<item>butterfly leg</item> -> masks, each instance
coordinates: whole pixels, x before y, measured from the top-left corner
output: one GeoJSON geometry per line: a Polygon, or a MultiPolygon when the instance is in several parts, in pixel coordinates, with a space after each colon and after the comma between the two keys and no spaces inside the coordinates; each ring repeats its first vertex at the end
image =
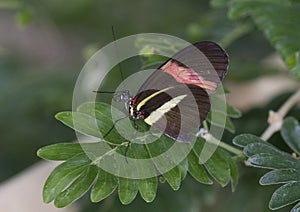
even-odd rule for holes
{"type": "Polygon", "coordinates": [[[126,116],[121,118],[115,121],[110,129],[104,134],[103,138],[105,139],[109,134],[115,127],[118,122],[128,117],[128,115],[126,116]]]}
{"type": "MultiPolygon", "coordinates": [[[[125,157],[126,162],[128,163],[127,157],[127,153],[131,144],[131,140],[134,136],[136,132],[135,130],[132,136],[133,137],[129,139],[128,142],[127,146],[126,147],[124,155],[125,157]]],[[[137,123],[135,119],[133,119],[133,124],[135,129],[136,129],[137,131],[138,127],[137,123]]]]}

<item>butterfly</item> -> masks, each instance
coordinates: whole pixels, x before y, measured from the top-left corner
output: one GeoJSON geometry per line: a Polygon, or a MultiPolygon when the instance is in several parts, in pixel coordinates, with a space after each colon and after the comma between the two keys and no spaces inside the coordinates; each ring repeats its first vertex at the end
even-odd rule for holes
{"type": "Polygon", "coordinates": [[[126,102],[126,107],[128,111],[128,116],[133,120],[136,127],[136,120],[142,120],[148,125],[154,127],[167,136],[178,142],[190,142],[191,138],[191,132],[195,129],[199,129],[201,124],[206,119],[211,106],[210,99],[210,95],[214,93],[220,83],[224,78],[227,72],[229,59],[225,50],[216,43],[211,41],[201,41],[186,47],[178,52],[165,62],[150,75],[142,85],[137,93],[134,97],[130,97],[128,90],[117,95],[126,102]]]}

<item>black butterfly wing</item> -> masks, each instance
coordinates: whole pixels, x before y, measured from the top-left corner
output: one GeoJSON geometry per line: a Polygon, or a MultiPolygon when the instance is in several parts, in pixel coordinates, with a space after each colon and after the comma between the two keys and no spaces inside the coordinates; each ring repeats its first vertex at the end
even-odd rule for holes
{"type": "Polygon", "coordinates": [[[210,109],[210,103],[208,94],[205,90],[194,85],[186,85],[178,83],[176,86],[168,87],[162,90],[151,89],[140,92],[137,96],[136,105],[136,109],[144,115],[144,121],[148,124],[158,129],[168,136],[175,140],[183,142],[190,142],[190,133],[191,131],[199,128],[200,124],[206,117],[210,109]]]}
{"type": "Polygon", "coordinates": [[[227,71],[228,61],[228,57],[225,51],[216,43],[208,41],[199,42],[185,48],[177,53],[157,69],[146,81],[141,87],[138,95],[138,100],[137,104],[150,96],[140,109],[146,115],[145,122],[155,127],[171,138],[178,141],[186,142],[190,141],[189,135],[191,131],[198,128],[207,115],[210,109],[210,102],[209,95],[215,91],[219,83],[224,77],[227,71]],[[154,92],[162,91],[159,95],[151,96],[154,92]],[[168,106],[170,110],[165,110],[164,106],[168,106]],[[181,99],[175,103],[171,102],[177,99],[181,99]],[[149,121],[149,115],[153,120],[149,121]]]}
{"type": "MultiPolygon", "coordinates": [[[[163,132],[168,136],[175,140],[182,142],[190,142],[191,140],[190,134],[192,130],[197,130],[202,122],[205,120],[208,113],[210,109],[210,103],[208,94],[205,90],[193,85],[188,85],[188,89],[189,89],[191,93],[185,96],[185,98],[180,101],[177,106],[171,109],[166,114],[165,112],[164,117],[159,119],[151,125],[163,132]]],[[[180,93],[185,90],[179,87],[174,88],[172,92],[176,92],[178,97],[179,96],[184,94],[180,93]]]]}

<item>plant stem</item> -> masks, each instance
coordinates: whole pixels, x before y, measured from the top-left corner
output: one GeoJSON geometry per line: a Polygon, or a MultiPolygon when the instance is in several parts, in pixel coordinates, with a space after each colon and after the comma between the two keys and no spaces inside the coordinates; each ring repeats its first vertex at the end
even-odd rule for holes
{"type": "Polygon", "coordinates": [[[300,89],[295,93],[279,108],[277,112],[271,111],[270,111],[268,120],[269,124],[268,128],[265,130],[261,136],[261,139],[267,141],[273,134],[281,129],[281,124],[282,126],[283,119],[291,108],[298,102],[300,102],[300,89]]]}
{"type": "Polygon", "coordinates": [[[237,155],[238,156],[242,156],[243,154],[243,152],[241,150],[230,145],[215,138],[214,136],[207,132],[204,133],[199,135],[203,138],[208,142],[217,146],[219,146],[228,151],[232,153],[237,155]]]}
{"type": "Polygon", "coordinates": [[[243,155],[243,151],[241,151],[241,150],[234,147],[230,145],[228,145],[228,144],[221,141],[220,140],[219,146],[226,150],[239,156],[242,155],[243,155]]]}
{"type": "Polygon", "coordinates": [[[228,46],[239,38],[247,34],[252,30],[253,30],[254,26],[251,24],[248,23],[237,27],[230,32],[226,35],[225,36],[220,42],[221,46],[224,48],[228,47],[228,46]]]}
{"type": "Polygon", "coordinates": [[[283,117],[287,114],[290,109],[297,103],[300,102],[300,89],[290,97],[282,106],[278,111],[279,112],[277,113],[283,117]]]}
{"type": "Polygon", "coordinates": [[[115,152],[116,152],[116,150],[122,146],[128,145],[128,142],[124,142],[122,143],[108,151],[104,154],[100,156],[93,161],[92,161],[91,165],[92,164],[98,165],[96,164],[101,161],[104,157],[109,155],[115,152]]]}

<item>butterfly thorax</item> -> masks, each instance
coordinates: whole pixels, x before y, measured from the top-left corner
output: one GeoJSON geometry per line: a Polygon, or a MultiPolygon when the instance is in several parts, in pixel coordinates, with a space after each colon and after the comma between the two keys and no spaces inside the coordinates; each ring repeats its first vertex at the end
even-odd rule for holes
{"type": "Polygon", "coordinates": [[[135,96],[134,98],[130,100],[128,106],[129,104],[129,114],[131,118],[135,120],[140,119],[145,119],[145,111],[139,110],[137,108],[138,105],[137,100],[138,96],[135,96]]]}

